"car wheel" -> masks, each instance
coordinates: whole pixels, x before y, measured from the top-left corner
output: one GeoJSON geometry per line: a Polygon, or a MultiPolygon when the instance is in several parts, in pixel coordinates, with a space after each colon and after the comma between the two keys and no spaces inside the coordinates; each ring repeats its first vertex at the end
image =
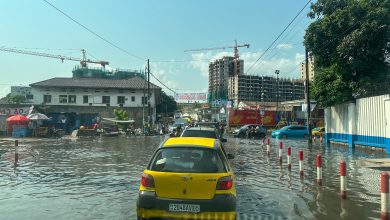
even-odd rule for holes
{"type": "Polygon", "coordinates": [[[302,137],[306,139],[308,138],[308,135],[306,134],[302,137]]]}
{"type": "Polygon", "coordinates": [[[282,140],[283,139],[286,139],[288,137],[286,136],[288,135],[285,134],[281,135],[282,140]]]}

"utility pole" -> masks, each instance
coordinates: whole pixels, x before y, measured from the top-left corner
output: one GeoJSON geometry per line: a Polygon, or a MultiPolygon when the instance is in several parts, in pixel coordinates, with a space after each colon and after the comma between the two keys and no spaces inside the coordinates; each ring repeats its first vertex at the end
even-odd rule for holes
{"type": "Polygon", "coordinates": [[[308,141],[310,145],[312,143],[311,130],[310,116],[311,112],[310,99],[309,93],[310,95],[309,88],[309,71],[308,52],[305,48],[305,66],[306,74],[305,87],[307,110],[307,120],[308,136],[309,138],[308,141]]]}
{"type": "Polygon", "coordinates": [[[151,111],[150,96],[151,96],[150,89],[150,71],[149,58],[147,61],[148,79],[147,77],[148,83],[148,94],[147,98],[148,104],[148,125],[150,129],[152,119],[151,118],[151,111]]]}
{"type": "Polygon", "coordinates": [[[142,106],[142,129],[144,136],[145,134],[145,105],[146,95],[145,97],[146,91],[145,92],[146,88],[146,82],[147,78],[146,75],[146,70],[145,68],[144,75],[144,84],[143,89],[142,106]]]}
{"type": "Polygon", "coordinates": [[[276,100],[277,102],[276,107],[276,111],[278,111],[279,103],[279,76],[280,70],[275,70],[275,74],[277,75],[277,89],[276,100]]]}

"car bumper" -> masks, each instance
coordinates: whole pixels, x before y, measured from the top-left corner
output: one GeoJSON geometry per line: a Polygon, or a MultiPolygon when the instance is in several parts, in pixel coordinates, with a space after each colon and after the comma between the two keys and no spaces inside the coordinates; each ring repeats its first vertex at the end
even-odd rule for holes
{"type": "Polygon", "coordinates": [[[207,200],[182,200],[162,198],[158,198],[154,192],[148,191],[140,191],[137,202],[137,216],[144,218],[165,218],[172,219],[170,218],[185,219],[235,219],[236,213],[236,198],[234,195],[226,194],[219,194],[215,195],[213,199],[207,200]],[[200,205],[200,212],[195,213],[189,212],[173,212],[169,211],[169,204],[195,204],[200,205]]]}

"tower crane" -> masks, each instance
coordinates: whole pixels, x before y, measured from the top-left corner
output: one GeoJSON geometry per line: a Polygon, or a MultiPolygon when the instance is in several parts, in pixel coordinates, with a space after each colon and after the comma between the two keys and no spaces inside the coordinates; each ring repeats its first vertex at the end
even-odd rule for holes
{"type": "Polygon", "coordinates": [[[109,65],[109,62],[107,61],[103,61],[91,60],[86,58],[86,50],[82,49],[83,57],[82,59],[78,58],[71,57],[67,56],[59,55],[55,55],[46,53],[31,51],[19,49],[12,48],[0,47],[0,51],[4,51],[8,52],[24,54],[29,55],[45,57],[57,59],[60,59],[62,63],[65,60],[78,61],[82,67],[86,67],[87,65],[87,63],[91,63],[98,64],[104,67],[107,65],[109,65]]]}
{"type": "Polygon", "coordinates": [[[235,107],[239,106],[238,105],[238,59],[239,57],[238,52],[238,48],[240,47],[244,47],[249,48],[250,45],[248,44],[240,44],[242,45],[237,44],[237,40],[235,40],[235,45],[231,46],[216,47],[210,48],[191,49],[185,50],[184,52],[202,51],[211,50],[220,50],[220,49],[224,50],[227,48],[234,48],[234,90],[236,91],[234,95],[234,99],[235,107]]]}

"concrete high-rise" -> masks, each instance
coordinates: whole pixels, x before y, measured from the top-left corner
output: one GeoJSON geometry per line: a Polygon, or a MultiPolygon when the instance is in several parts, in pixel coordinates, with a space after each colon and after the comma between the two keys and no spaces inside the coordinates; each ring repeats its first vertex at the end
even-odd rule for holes
{"type": "MultiPolygon", "coordinates": [[[[224,100],[233,99],[234,87],[234,57],[225,56],[224,58],[218,59],[213,62],[209,63],[209,90],[208,88],[209,96],[209,100],[219,100],[217,99],[224,100]]],[[[239,60],[237,64],[237,72],[238,76],[242,75],[244,70],[244,60],[239,60]]]]}

